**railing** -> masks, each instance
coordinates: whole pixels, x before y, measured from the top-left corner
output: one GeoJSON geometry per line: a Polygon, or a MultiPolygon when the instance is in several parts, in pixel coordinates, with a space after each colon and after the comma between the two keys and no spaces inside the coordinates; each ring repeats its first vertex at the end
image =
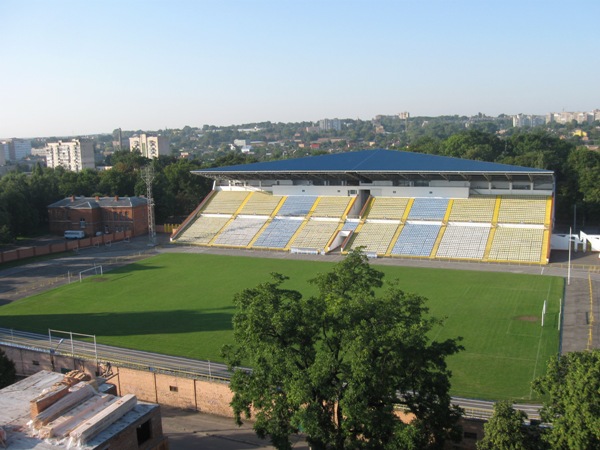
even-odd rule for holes
{"type": "Polygon", "coordinates": [[[170,374],[187,378],[207,379],[222,382],[228,382],[231,376],[226,365],[209,361],[195,360],[109,346],[81,340],[74,340],[67,338],[57,341],[51,341],[47,335],[0,328],[0,345],[4,345],[48,354],[56,356],[63,356],[96,363],[106,366],[107,363],[111,365],[145,371],[170,374]]]}
{"type": "MultiPolygon", "coordinates": [[[[0,327],[0,345],[29,350],[54,355],[69,357],[98,363],[105,368],[111,365],[143,371],[168,374],[184,378],[201,379],[217,382],[228,383],[231,377],[231,373],[225,364],[217,363],[205,360],[198,360],[109,346],[80,340],[62,339],[58,344],[46,335],[20,331],[0,327]]],[[[462,417],[487,420],[492,416],[494,402],[481,400],[453,397],[451,402],[462,408],[464,412],[462,417]]],[[[525,411],[530,419],[538,420],[540,405],[530,404],[514,404],[515,408],[525,411]]],[[[241,368],[245,370],[252,370],[247,368],[241,368]]]]}

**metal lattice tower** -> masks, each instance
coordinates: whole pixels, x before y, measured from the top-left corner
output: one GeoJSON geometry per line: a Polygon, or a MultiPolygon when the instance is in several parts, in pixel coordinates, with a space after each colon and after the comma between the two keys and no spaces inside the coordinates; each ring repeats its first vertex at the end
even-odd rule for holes
{"type": "Polygon", "coordinates": [[[142,178],[146,184],[147,192],[146,192],[148,212],[148,222],[149,244],[153,246],[156,245],[155,218],[154,220],[154,202],[152,194],[152,183],[155,177],[153,167],[150,163],[150,165],[143,167],[141,172],[142,178]]]}

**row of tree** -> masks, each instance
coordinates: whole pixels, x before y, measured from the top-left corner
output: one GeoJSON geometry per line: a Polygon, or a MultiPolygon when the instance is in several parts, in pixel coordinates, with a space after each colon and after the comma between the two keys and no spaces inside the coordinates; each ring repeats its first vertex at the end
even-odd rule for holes
{"type": "MultiPolygon", "coordinates": [[[[140,167],[150,164],[154,166],[156,177],[153,187],[156,209],[156,218],[159,223],[169,221],[177,222],[193,210],[210,189],[211,181],[191,174],[191,170],[277,158],[306,156],[306,152],[259,152],[249,157],[237,152],[221,151],[193,160],[164,157],[151,161],[134,152],[116,151],[107,162],[112,169],[101,171],[86,169],[78,173],[57,169],[49,169],[37,166],[32,173],[12,172],[0,178],[0,243],[11,241],[16,237],[43,231],[48,224],[47,205],[70,195],[99,196],[113,196],[144,195],[147,189],[140,175],[140,167]]],[[[597,224],[600,219],[600,154],[541,131],[517,133],[508,137],[501,137],[489,132],[471,130],[458,133],[442,140],[430,136],[418,139],[409,147],[410,151],[554,170],[556,174],[556,216],[558,224],[565,228],[572,224],[576,213],[575,229],[597,224]]],[[[406,150],[402,145],[395,148],[406,150]]]]}
{"type": "Polygon", "coordinates": [[[44,168],[39,165],[30,173],[14,171],[0,178],[0,244],[12,242],[17,236],[28,236],[48,231],[48,205],[71,195],[84,196],[121,196],[146,195],[146,186],[141,176],[141,167],[152,163],[156,175],[153,185],[153,194],[156,206],[155,212],[157,223],[163,223],[170,220],[178,222],[195,208],[203,197],[209,192],[211,185],[209,180],[192,174],[191,171],[202,167],[202,162],[164,157],[151,161],[134,152],[120,151],[112,155],[112,169],[104,171],[85,169],[80,172],[71,172],[60,168],[54,169],[44,168]]]}

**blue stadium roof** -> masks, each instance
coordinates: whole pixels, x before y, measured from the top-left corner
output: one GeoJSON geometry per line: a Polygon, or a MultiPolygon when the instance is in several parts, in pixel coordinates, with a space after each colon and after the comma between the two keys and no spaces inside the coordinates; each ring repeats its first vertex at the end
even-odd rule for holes
{"type": "Polygon", "coordinates": [[[323,174],[378,174],[459,174],[463,176],[470,175],[519,175],[533,176],[538,175],[553,176],[553,171],[525,167],[425,154],[401,151],[377,149],[333,154],[239,165],[192,171],[194,173],[212,178],[243,179],[272,177],[276,175],[323,174]]]}

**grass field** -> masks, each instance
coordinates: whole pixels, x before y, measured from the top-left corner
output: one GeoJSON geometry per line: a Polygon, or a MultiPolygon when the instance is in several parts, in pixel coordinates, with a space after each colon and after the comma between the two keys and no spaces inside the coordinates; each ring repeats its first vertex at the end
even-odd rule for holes
{"type": "MultiPolygon", "coordinates": [[[[199,254],[164,254],[94,277],[0,307],[0,326],[43,333],[49,328],[96,335],[100,343],[220,362],[221,345],[232,341],[233,294],[268,279],[271,272],[279,272],[290,277],[285,286],[311,296],[314,288],[305,282],[318,273],[329,270],[332,264],[308,261],[236,257],[199,254]]],[[[453,373],[452,395],[489,399],[533,400],[529,382],[544,371],[548,358],[559,350],[557,325],[559,304],[563,291],[563,278],[531,275],[385,266],[377,266],[389,280],[398,278],[403,290],[420,294],[428,298],[432,315],[447,318],[444,327],[437,329],[433,338],[441,339],[462,336],[466,350],[448,360],[453,373]],[[548,303],[544,328],[540,323],[542,306],[546,298],[548,303]]]]}

